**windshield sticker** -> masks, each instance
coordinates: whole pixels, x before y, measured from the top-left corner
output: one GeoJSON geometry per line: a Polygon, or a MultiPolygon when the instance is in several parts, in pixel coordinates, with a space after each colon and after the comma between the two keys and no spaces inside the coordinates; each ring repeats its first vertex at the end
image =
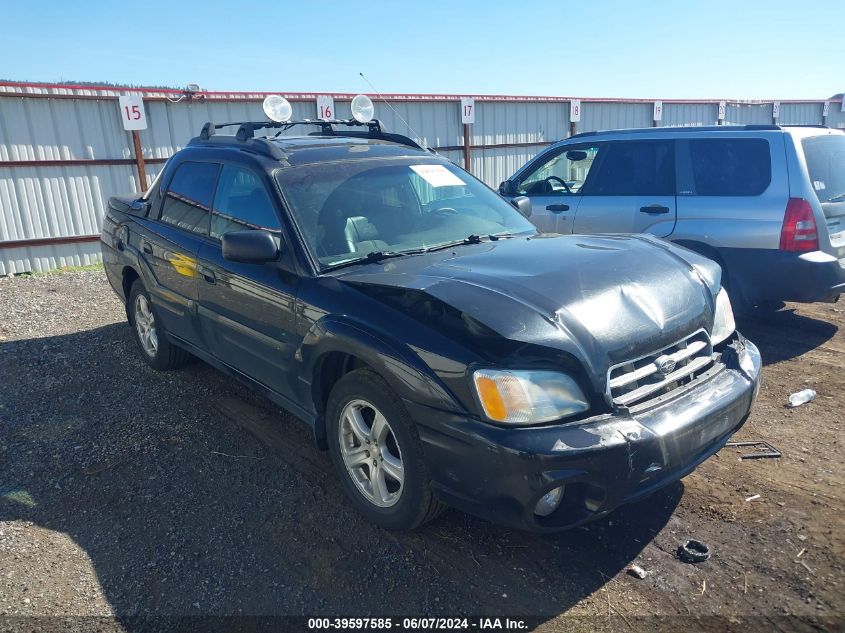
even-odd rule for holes
{"type": "Polygon", "coordinates": [[[461,186],[467,184],[450,171],[444,165],[412,165],[409,167],[433,187],[456,186],[461,186]]]}

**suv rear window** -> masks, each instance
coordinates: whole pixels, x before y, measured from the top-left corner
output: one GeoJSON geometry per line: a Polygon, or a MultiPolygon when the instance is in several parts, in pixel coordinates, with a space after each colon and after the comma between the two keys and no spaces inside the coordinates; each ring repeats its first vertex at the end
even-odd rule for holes
{"type": "Polygon", "coordinates": [[[808,137],[802,140],[802,144],[805,156],[810,179],[814,190],[820,202],[825,202],[845,200],[845,135],[835,135],[808,137]]]}
{"type": "Polygon", "coordinates": [[[208,217],[214,193],[217,176],[220,165],[213,163],[186,162],[178,166],[165,194],[160,220],[198,234],[208,234],[208,217]]]}
{"type": "Polygon", "coordinates": [[[694,139],[689,141],[692,167],[697,196],[754,196],[762,194],[768,187],[771,181],[771,161],[768,141],[763,139],[743,138],[732,138],[728,139],[694,139]]]}

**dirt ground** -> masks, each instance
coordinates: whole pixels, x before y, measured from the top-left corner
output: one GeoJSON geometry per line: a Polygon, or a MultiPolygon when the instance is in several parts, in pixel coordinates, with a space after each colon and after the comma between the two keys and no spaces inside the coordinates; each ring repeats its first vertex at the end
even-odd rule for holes
{"type": "Polygon", "coordinates": [[[140,361],[122,310],[100,271],[0,280],[0,629],[37,628],[27,616],[95,616],[116,616],[115,628],[142,629],[131,616],[222,615],[527,615],[540,630],[841,630],[845,621],[845,546],[843,414],[845,407],[845,304],[789,305],[779,312],[740,320],[740,329],[761,348],[765,364],[763,389],[750,419],[735,440],[767,440],[784,453],[780,459],[740,460],[738,449],[725,448],[680,483],[585,528],[547,537],[505,529],[452,510],[414,534],[392,534],[370,526],[351,509],[335,480],[328,457],[315,448],[306,425],[199,361],[176,373],[156,373],[140,361]],[[684,564],[674,556],[680,542],[691,537],[709,544],[713,558],[699,565],[684,564]],[[818,391],[816,401],[793,410],[785,407],[788,394],[808,387],[818,391]],[[639,580],[624,571],[633,562],[649,573],[639,580]]]}

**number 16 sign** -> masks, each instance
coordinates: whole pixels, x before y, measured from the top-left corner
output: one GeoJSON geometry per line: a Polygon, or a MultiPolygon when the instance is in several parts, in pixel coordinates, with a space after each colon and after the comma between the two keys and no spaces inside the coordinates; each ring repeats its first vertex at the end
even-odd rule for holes
{"type": "Polygon", "coordinates": [[[129,131],[138,130],[143,130],[147,128],[147,120],[142,97],[135,95],[125,95],[119,97],[119,103],[120,115],[124,129],[129,131]]]}

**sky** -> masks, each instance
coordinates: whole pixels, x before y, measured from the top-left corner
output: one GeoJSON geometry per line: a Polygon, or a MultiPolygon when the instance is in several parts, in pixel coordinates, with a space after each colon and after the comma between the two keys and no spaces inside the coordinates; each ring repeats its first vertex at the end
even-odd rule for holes
{"type": "Polygon", "coordinates": [[[413,2],[373,0],[294,2],[144,0],[140,2],[0,0],[3,34],[0,38],[0,79],[40,82],[75,80],[182,87],[193,82],[208,90],[299,92],[490,94],[625,98],[824,99],[845,89],[845,0],[797,1],[765,0],[641,2],[634,0],[517,1],[423,0],[413,2]],[[362,71],[375,90],[359,76],[362,71]]]}

